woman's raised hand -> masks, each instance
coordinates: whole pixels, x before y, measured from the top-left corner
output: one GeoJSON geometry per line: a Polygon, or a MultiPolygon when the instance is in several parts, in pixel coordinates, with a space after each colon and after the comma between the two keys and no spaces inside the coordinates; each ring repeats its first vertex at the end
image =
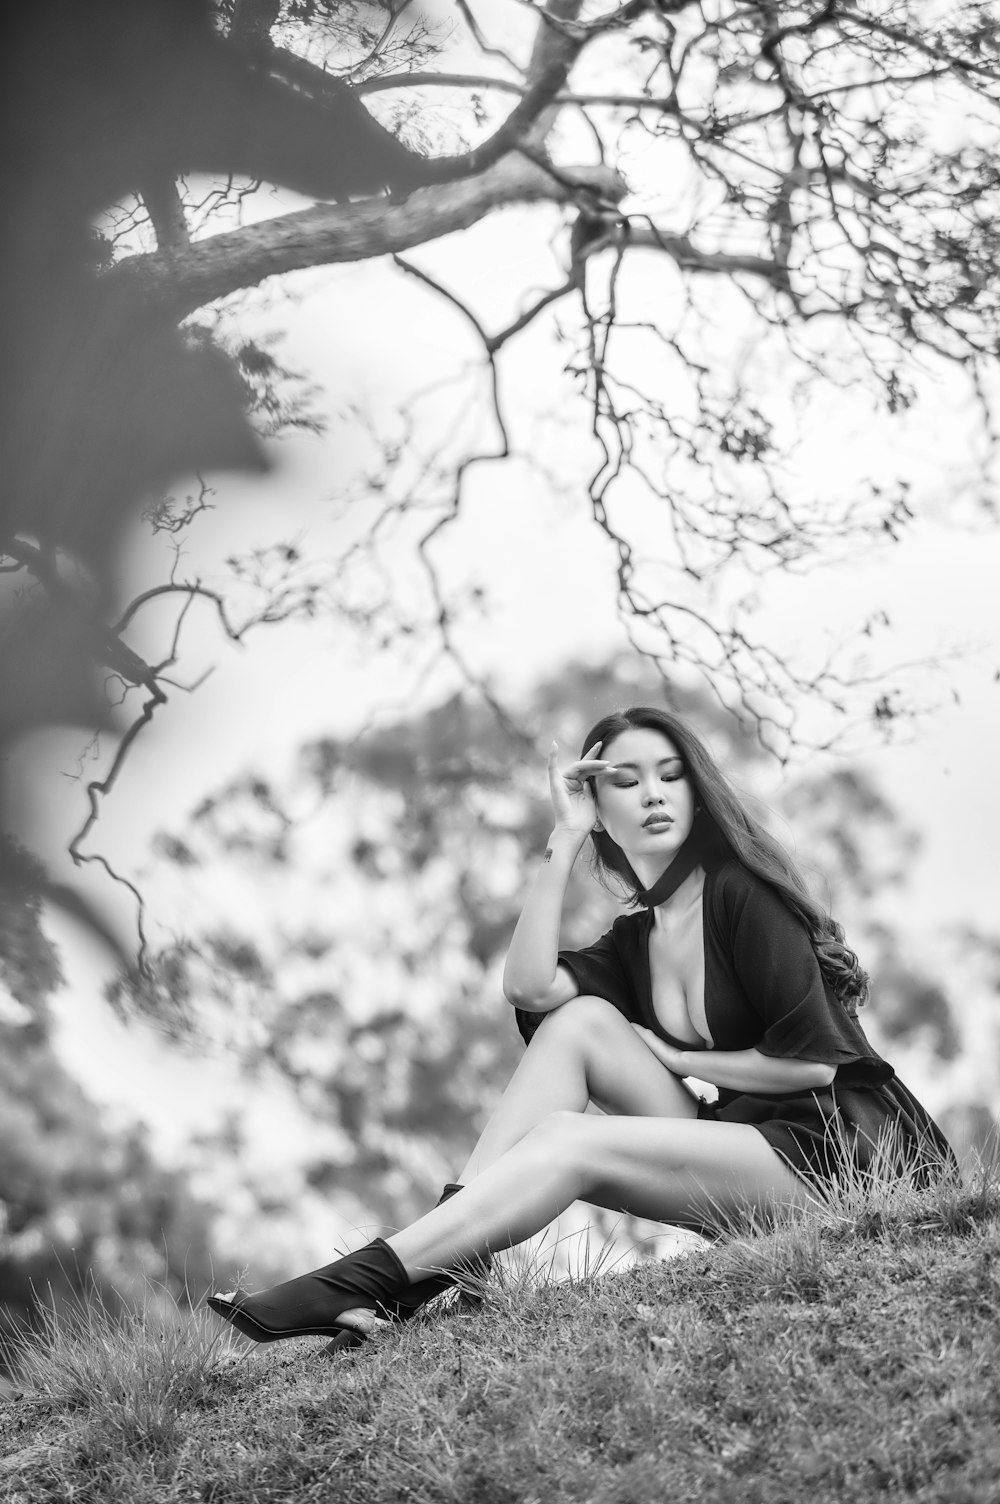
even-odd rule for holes
{"type": "Polygon", "coordinates": [[[550,792],[557,828],[576,835],[587,834],[594,828],[598,818],[596,802],[587,780],[597,774],[614,771],[614,764],[595,756],[602,744],[596,743],[578,760],[561,770],[557,763],[558,745],[553,741],[548,757],[548,769],[550,792]]]}

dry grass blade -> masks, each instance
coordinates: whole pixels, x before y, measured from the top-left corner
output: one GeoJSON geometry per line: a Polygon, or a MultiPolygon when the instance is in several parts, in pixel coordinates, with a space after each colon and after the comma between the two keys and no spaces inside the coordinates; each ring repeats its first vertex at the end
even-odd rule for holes
{"type": "Polygon", "coordinates": [[[125,1449],[169,1443],[184,1412],[201,1401],[210,1374],[246,1350],[226,1327],[220,1327],[205,1309],[186,1310],[151,1284],[137,1306],[111,1309],[96,1287],[75,1296],[68,1307],[59,1308],[51,1300],[40,1307],[41,1325],[39,1332],[22,1331],[14,1342],[15,1376],[30,1397],[44,1402],[50,1411],[82,1412],[125,1449]]]}

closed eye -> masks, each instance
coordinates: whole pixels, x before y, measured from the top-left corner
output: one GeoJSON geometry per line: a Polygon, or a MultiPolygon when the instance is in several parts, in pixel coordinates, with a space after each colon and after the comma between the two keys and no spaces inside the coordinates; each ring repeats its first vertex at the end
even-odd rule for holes
{"type": "MultiPolygon", "coordinates": [[[[685,777],[684,769],[676,768],[672,770],[665,772],[661,775],[661,781],[670,783],[681,780],[685,777]]],[[[629,788],[637,786],[638,780],[633,779],[631,780],[615,779],[612,786],[619,788],[629,788]]]]}

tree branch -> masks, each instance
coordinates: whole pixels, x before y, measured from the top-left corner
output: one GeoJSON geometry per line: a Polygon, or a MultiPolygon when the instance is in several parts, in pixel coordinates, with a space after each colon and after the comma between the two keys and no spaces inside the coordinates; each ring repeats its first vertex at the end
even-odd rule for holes
{"type": "Polygon", "coordinates": [[[426,184],[438,184],[482,173],[527,140],[539,147],[548,134],[558,108],[554,100],[565,84],[571,67],[589,38],[586,28],[575,29],[564,24],[576,18],[583,0],[550,0],[544,11],[539,13],[539,21],[526,74],[526,83],[519,101],[507,118],[488,139],[464,155],[421,160],[417,175],[426,184]]]}
{"type": "Polygon", "coordinates": [[[560,168],[557,174],[518,153],[510,155],[476,177],[417,190],[401,203],[385,198],[347,205],[320,206],[200,241],[181,256],[155,253],[122,261],[106,278],[131,287],[138,283],[146,297],[167,305],[179,319],[208,303],[275,275],[321,265],[358,261],[396,253],[469,227],[494,210],[510,205],[537,202],[567,203],[579,197],[612,207],[625,195],[625,184],[616,170],[601,166],[560,168]]]}
{"type": "Polygon", "coordinates": [[[156,670],[117,637],[117,629],[109,629],[85,595],[61,576],[56,565],[41,548],[16,537],[5,542],[4,552],[25,567],[42,585],[50,597],[69,609],[81,632],[90,643],[95,658],[128,683],[154,689],[156,670]]]}
{"type": "MultiPolygon", "coordinates": [[[[356,95],[410,88],[437,87],[471,89],[490,89],[524,96],[527,87],[523,82],[482,74],[415,71],[410,73],[379,75],[363,81],[352,87],[356,95]]],[[[616,92],[597,92],[562,89],[553,96],[552,103],[561,106],[605,106],[632,109],[650,109],[684,119],[676,97],[616,92]]],[[[838,86],[842,90],[872,86],[867,83],[838,86]]]]}
{"type": "Polygon", "coordinates": [[[151,600],[171,595],[185,595],[190,600],[196,597],[208,600],[216,607],[217,615],[225,633],[232,641],[240,643],[247,628],[259,623],[253,619],[241,628],[235,627],[229,619],[224,599],[218,592],[204,586],[199,581],[189,582],[176,582],[172,581],[146,590],[132,600],[119,620],[111,630],[116,634],[125,631],[141,608],[151,600]]]}
{"type": "Polygon", "coordinates": [[[639,222],[629,219],[623,236],[628,247],[662,251],[673,259],[679,267],[717,274],[730,275],[741,272],[760,277],[782,291],[789,292],[789,279],[787,270],[780,261],[764,257],[731,253],[702,251],[695,247],[687,236],[668,233],[657,228],[651,221],[639,222]]]}
{"type": "Polygon", "coordinates": [[[229,64],[241,56],[254,64],[249,84],[238,68],[205,77],[205,93],[210,104],[227,88],[239,93],[239,133],[232,130],[237,117],[232,109],[224,111],[224,134],[218,135],[218,111],[203,105],[195,114],[196,129],[186,147],[189,170],[213,168],[213,157],[226,156],[231,170],[327,199],[343,199],[349,193],[372,193],[381,185],[408,191],[419,185],[444,184],[485,171],[527,138],[540,145],[551,124],[554,99],[566,82],[570,68],[592,34],[589,28],[564,25],[579,11],[581,0],[552,0],[540,20],[521,98],[506,120],[472,152],[431,159],[407,148],[368,114],[351,85],[261,37],[273,0],[248,0],[247,45],[223,44],[219,58],[229,64]],[[270,123],[266,132],[261,129],[261,111],[270,123]]]}
{"type": "Polygon", "coordinates": [[[926,39],[923,34],[914,27],[910,28],[889,24],[876,16],[864,14],[857,9],[846,6],[839,6],[837,11],[838,19],[855,23],[862,32],[879,35],[900,46],[914,50],[937,62],[941,62],[950,70],[960,70],[966,74],[973,74],[995,82],[1000,76],[997,67],[980,63],[969,55],[959,56],[952,50],[926,39]]]}
{"type": "Polygon", "coordinates": [[[190,237],[182,202],[174,179],[166,174],[150,174],[141,190],[140,195],[156,235],[158,247],[161,251],[175,251],[187,249],[190,245],[190,237]]]}
{"type": "Polygon", "coordinates": [[[406,88],[435,87],[447,87],[469,89],[487,88],[523,96],[527,85],[522,81],[499,78],[494,76],[469,73],[445,73],[433,71],[414,71],[401,73],[377,75],[352,85],[354,94],[361,95],[406,88]]]}

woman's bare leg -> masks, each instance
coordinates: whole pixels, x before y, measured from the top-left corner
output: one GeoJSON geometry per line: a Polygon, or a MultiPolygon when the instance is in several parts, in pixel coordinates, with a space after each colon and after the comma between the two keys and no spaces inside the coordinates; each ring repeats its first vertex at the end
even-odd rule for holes
{"type": "MultiPolygon", "coordinates": [[[[650,1051],[623,1016],[606,1000],[584,995],[571,1000],[544,1018],[457,1180],[466,1188],[556,1112],[582,1117],[590,1101],[596,1101],[610,1112],[638,1118],[695,1119],[697,1109],[696,1097],[650,1051]]],[[[563,1199],[561,1185],[550,1193],[540,1186],[541,1206],[544,1210],[532,1232],[546,1225],[577,1197],[570,1195],[563,1199]]],[[[343,1325],[369,1331],[376,1323],[371,1311],[357,1310],[340,1317],[343,1325]]],[[[430,1258],[432,1273],[453,1265],[454,1258],[430,1258]]],[[[507,1240],[489,1244],[497,1250],[532,1234],[524,1232],[507,1240]]],[[[443,1205],[459,1200],[466,1206],[466,1189],[443,1205]]],[[[446,1238],[459,1231],[452,1218],[446,1238]]]]}
{"type": "Polygon", "coordinates": [[[458,1259],[511,1246],[536,1233],[575,1200],[584,1199],[665,1223],[700,1228],[713,1213],[722,1217],[747,1209],[762,1211],[778,1206],[803,1206],[811,1200],[807,1187],[751,1125],[628,1117],[590,1117],[576,1111],[553,1112],[455,1196],[388,1240],[413,1279],[455,1263],[458,1259]]]}
{"type": "Polygon", "coordinates": [[[568,1002],[544,1018],[457,1180],[465,1185],[508,1150],[554,1110],[583,1113],[592,1099],[612,1113],[644,1117],[695,1117],[698,1102],[681,1082],[656,1059],[618,1010],[602,999],[583,995],[568,1002]]]}

